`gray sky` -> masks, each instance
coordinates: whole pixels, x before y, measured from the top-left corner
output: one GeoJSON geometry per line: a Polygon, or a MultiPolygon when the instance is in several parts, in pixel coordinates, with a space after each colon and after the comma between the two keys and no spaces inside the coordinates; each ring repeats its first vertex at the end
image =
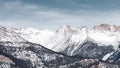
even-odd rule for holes
{"type": "Polygon", "coordinates": [[[48,29],[55,30],[59,28],[60,26],[65,25],[69,25],[77,27],[82,26],[93,27],[91,26],[97,25],[102,23],[111,24],[120,25],[120,0],[0,0],[0,25],[9,27],[13,27],[22,28],[29,27],[41,29],[48,29]]]}

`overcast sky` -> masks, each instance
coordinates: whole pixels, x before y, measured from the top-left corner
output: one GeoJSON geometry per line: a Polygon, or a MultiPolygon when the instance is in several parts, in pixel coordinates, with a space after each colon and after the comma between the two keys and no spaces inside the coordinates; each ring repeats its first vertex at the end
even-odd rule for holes
{"type": "Polygon", "coordinates": [[[77,27],[82,26],[93,27],[91,26],[97,25],[102,23],[111,24],[120,25],[120,0],[0,0],[0,25],[9,27],[13,27],[22,28],[29,27],[41,29],[48,29],[55,30],[59,28],[60,26],[65,25],[69,25],[77,27]]]}

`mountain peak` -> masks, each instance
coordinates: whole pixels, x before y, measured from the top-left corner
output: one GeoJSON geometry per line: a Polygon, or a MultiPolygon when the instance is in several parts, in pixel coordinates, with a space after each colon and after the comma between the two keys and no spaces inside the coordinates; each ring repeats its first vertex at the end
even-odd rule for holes
{"type": "Polygon", "coordinates": [[[98,26],[105,27],[110,27],[112,25],[106,24],[101,24],[98,26]]]}
{"type": "Polygon", "coordinates": [[[111,25],[107,24],[100,24],[102,25],[97,25],[93,27],[93,29],[102,30],[110,30],[111,29],[111,25]]]}
{"type": "Polygon", "coordinates": [[[65,30],[74,29],[75,29],[75,28],[69,25],[64,25],[59,28],[60,29],[65,30]]]}
{"type": "Polygon", "coordinates": [[[101,31],[104,32],[102,31],[107,32],[105,31],[112,32],[120,32],[120,26],[113,25],[105,24],[100,24],[102,25],[97,25],[92,28],[93,29],[99,31],[101,31]]]}
{"type": "Polygon", "coordinates": [[[63,26],[59,28],[56,32],[57,33],[61,34],[65,34],[65,35],[73,33],[76,29],[77,31],[77,29],[69,25],[63,25],[63,26]]]}

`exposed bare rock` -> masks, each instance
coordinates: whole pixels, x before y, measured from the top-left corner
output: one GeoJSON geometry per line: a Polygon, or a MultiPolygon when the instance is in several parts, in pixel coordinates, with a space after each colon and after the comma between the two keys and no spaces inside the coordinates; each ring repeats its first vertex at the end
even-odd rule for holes
{"type": "Polygon", "coordinates": [[[4,55],[0,55],[0,62],[12,63],[15,64],[9,57],[5,57],[4,55]]]}

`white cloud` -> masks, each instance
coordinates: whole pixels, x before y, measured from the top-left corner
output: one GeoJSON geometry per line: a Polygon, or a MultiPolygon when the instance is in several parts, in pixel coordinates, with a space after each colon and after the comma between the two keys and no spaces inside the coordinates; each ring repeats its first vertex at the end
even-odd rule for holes
{"type": "MultiPolygon", "coordinates": [[[[5,16],[4,14],[4,16],[6,19],[2,21],[0,21],[0,24],[4,25],[8,24],[7,25],[11,27],[13,26],[20,27],[24,26],[23,27],[27,26],[25,27],[29,27],[28,26],[39,28],[43,29],[47,28],[54,29],[54,30],[58,28],[59,26],[64,25],[80,26],[84,25],[85,26],[90,26],[102,23],[115,24],[120,25],[119,22],[120,24],[120,10],[102,11],[97,11],[93,10],[89,11],[83,10],[82,9],[75,12],[69,11],[67,12],[69,13],[64,12],[64,9],[51,9],[45,6],[37,5],[27,4],[23,3],[20,1],[14,1],[16,2],[12,2],[4,3],[2,7],[7,9],[7,11],[10,11],[10,12],[9,12],[8,12],[8,16],[5,16]],[[12,12],[9,10],[13,10],[12,11],[13,12],[17,12],[12,14],[13,17],[11,17],[9,16],[11,13],[12,12]],[[11,19],[14,17],[15,17],[15,19],[11,19]],[[17,13],[18,11],[20,13],[17,13]],[[6,18],[8,17],[9,19],[6,18]],[[18,17],[19,16],[21,17],[18,17]]],[[[89,7],[89,5],[82,5],[85,7],[89,7]]],[[[4,8],[3,10],[5,10],[4,8]]]]}

